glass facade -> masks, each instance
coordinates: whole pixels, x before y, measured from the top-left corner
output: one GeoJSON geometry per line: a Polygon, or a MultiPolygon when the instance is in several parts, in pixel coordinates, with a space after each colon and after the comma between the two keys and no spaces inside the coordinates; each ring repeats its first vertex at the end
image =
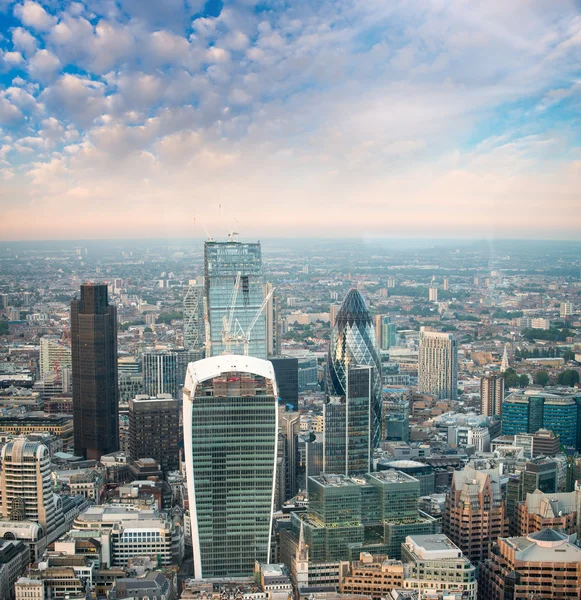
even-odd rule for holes
{"type": "Polygon", "coordinates": [[[203,291],[203,286],[195,284],[188,286],[184,299],[184,347],[193,350],[202,350],[205,342],[204,329],[204,313],[203,308],[204,304],[203,291]]]}
{"type": "Polygon", "coordinates": [[[336,316],[335,324],[332,330],[328,359],[327,392],[329,396],[347,396],[347,372],[350,366],[360,366],[365,365],[373,367],[373,378],[371,403],[372,407],[371,433],[372,448],[378,447],[381,438],[382,400],[382,386],[381,363],[373,321],[362,297],[358,290],[352,288],[345,298],[336,316]]]}
{"type": "Polygon", "coordinates": [[[181,392],[187,369],[189,363],[202,359],[202,350],[179,350],[147,352],[142,355],[143,381],[143,394],[150,396],[155,396],[161,394],[169,394],[174,398],[181,399],[181,392]]]}
{"type": "Polygon", "coordinates": [[[184,395],[184,424],[187,478],[192,520],[195,577],[244,577],[253,574],[255,560],[268,563],[274,498],[275,466],[277,455],[278,424],[277,393],[272,366],[269,362],[245,357],[222,356],[204,360],[189,366],[184,395]]]}
{"type": "MultiPolygon", "coordinates": [[[[245,354],[244,338],[262,306],[264,298],[264,287],[260,243],[220,242],[206,241],[204,253],[205,283],[204,294],[205,300],[204,307],[206,318],[206,355],[215,356],[225,354],[245,354]],[[224,342],[225,326],[229,321],[231,304],[234,304],[230,333],[231,341],[228,348],[224,342]],[[240,273],[240,284],[235,292],[238,273],[240,273]]],[[[263,310],[251,330],[248,343],[248,356],[267,359],[266,315],[263,310]]]]}
{"type": "Polygon", "coordinates": [[[324,420],[325,424],[324,443],[324,472],[329,473],[350,475],[366,473],[370,471],[372,466],[372,442],[371,435],[373,415],[372,408],[373,391],[372,390],[374,368],[365,366],[360,367],[352,366],[347,369],[346,384],[346,396],[338,397],[328,397],[324,406],[324,420]]]}
{"type": "Polygon", "coordinates": [[[559,436],[562,444],[580,449],[581,436],[579,406],[580,398],[577,396],[559,396],[552,394],[543,394],[535,395],[515,393],[507,397],[502,405],[502,434],[513,435],[524,433],[535,433],[542,428],[547,429],[559,436]]]}
{"type": "Polygon", "coordinates": [[[418,480],[401,472],[391,471],[367,474],[363,477],[351,478],[335,475],[323,475],[308,478],[309,507],[307,515],[291,514],[291,531],[297,537],[302,523],[305,541],[309,548],[309,559],[314,562],[349,560],[357,559],[360,552],[383,553],[395,558],[400,558],[401,544],[407,535],[422,533],[435,533],[437,526],[436,520],[422,517],[417,509],[420,489],[418,480]]]}

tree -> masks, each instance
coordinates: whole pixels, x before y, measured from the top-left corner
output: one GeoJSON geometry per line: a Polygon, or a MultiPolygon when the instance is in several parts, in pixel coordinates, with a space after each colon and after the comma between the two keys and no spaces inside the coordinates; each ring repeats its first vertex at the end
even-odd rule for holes
{"type": "Polygon", "coordinates": [[[569,362],[570,361],[575,360],[575,356],[574,352],[570,350],[566,350],[563,354],[563,358],[565,362],[569,362]]]}
{"type": "Polygon", "coordinates": [[[534,383],[537,385],[546,386],[549,382],[550,379],[549,374],[546,370],[541,370],[537,372],[536,371],[534,378],[534,383]]]}
{"type": "Polygon", "coordinates": [[[528,386],[530,382],[529,376],[525,374],[521,374],[519,378],[519,384],[518,382],[519,387],[524,388],[528,386]]]}
{"type": "Polygon", "coordinates": [[[0,335],[5,335],[9,334],[9,326],[7,321],[5,320],[0,320],[0,335]]]}
{"type": "Polygon", "coordinates": [[[579,372],[573,369],[568,369],[558,374],[558,384],[571,387],[579,383],[579,372]]]}
{"type": "Polygon", "coordinates": [[[505,381],[505,388],[516,387],[520,387],[519,382],[519,377],[516,373],[514,369],[508,368],[502,375],[505,381]]]}

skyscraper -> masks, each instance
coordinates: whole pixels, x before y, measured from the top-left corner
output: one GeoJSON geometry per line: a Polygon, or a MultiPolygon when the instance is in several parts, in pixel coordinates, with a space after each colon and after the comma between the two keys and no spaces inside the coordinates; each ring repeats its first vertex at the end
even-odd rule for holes
{"type": "Polygon", "coordinates": [[[181,397],[182,389],[188,364],[202,358],[202,350],[171,349],[145,352],[142,356],[143,393],[152,397],[161,394],[168,394],[177,399],[181,397]]]}
{"type": "Polygon", "coordinates": [[[188,286],[184,299],[184,347],[189,350],[193,350],[202,351],[204,344],[204,309],[203,286],[193,283],[188,286]]]}
{"type": "Polygon", "coordinates": [[[486,376],[482,377],[480,382],[481,400],[481,414],[488,416],[502,415],[502,403],[504,399],[504,379],[501,375],[487,374],[486,376]]]}
{"type": "Polygon", "coordinates": [[[280,298],[274,292],[273,283],[266,283],[264,286],[264,294],[265,298],[270,295],[269,299],[265,307],[267,345],[267,352],[268,356],[279,356],[281,348],[281,338],[282,332],[280,318],[280,298]]]}
{"type": "Polygon", "coordinates": [[[373,405],[373,397],[374,367],[353,365],[348,367],[346,374],[346,393],[342,396],[327,396],[324,406],[324,440],[323,469],[324,473],[339,474],[350,476],[372,471],[372,459],[373,447],[372,443],[373,405]]]}
{"type": "Polygon", "coordinates": [[[249,356],[266,359],[267,355],[266,317],[263,306],[263,279],[260,243],[242,243],[232,239],[227,242],[206,241],[204,251],[205,295],[206,349],[206,356],[218,356],[222,354],[244,354],[247,348],[249,356]]]}
{"type": "Polygon", "coordinates": [[[247,576],[253,573],[255,561],[269,562],[276,475],[278,436],[278,393],[272,363],[253,357],[234,355],[219,355],[189,365],[184,388],[183,418],[188,495],[190,504],[195,578],[247,576]]]}
{"type": "Polygon", "coordinates": [[[179,469],[179,410],[178,401],[167,394],[162,394],[155,397],[140,395],[129,401],[129,447],[131,459],[136,460],[140,458],[152,458],[161,465],[162,470],[166,472],[179,469]]]}
{"type": "Polygon", "coordinates": [[[88,459],[99,459],[102,455],[118,450],[118,393],[117,332],[117,307],[108,304],[107,284],[82,284],[81,289],[81,298],[71,300],[71,331],[73,386],[73,412],[75,453],[84,456],[88,459]]]}
{"type": "Polygon", "coordinates": [[[382,402],[382,387],[381,360],[379,356],[377,341],[372,319],[364,300],[358,290],[352,288],[345,298],[336,316],[335,324],[332,330],[328,359],[327,394],[330,396],[347,397],[347,371],[350,366],[372,366],[372,396],[371,443],[372,449],[378,447],[381,436],[382,402]]]}
{"type": "Polygon", "coordinates": [[[452,334],[430,331],[422,327],[420,331],[418,386],[418,392],[433,394],[439,399],[457,399],[457,379],[458,375],[457,354],[457,343],[452,334]]]}
{"type": "Polygon", "coordinates": [[[47,447],[41,443],[29,441],[26,437],[20,437],[7,443],[2,449],[1,455],[2,461],[2,469],[0,473],[0,502],[1,514],[3,518],[15,521],[31,521],[39,523],[43,529],[45,534],[50,534],[59,526],[63,524],[62,512],[57,511],[56,500],[53,493],[53,485],[51,475],[50,455],[47,447]]]}
{"type": "Polygon", "coordinates": [[[298,410],[298,397],[299,393],[298,378],[298,359],[290,357],[274,357],[269,360],[273,365],[279,393],[279,397],[281,404],[292,406],[293,410],[298,410]]]}
{"type": "Polygon", "coordinates": [[[394,323],[391,323],[391,318],[387,315],[376,315],[375,320],[376,336],[377,334],[378,345],[381,350],[388,350],[396,345],[396,327],[394,323]]]}

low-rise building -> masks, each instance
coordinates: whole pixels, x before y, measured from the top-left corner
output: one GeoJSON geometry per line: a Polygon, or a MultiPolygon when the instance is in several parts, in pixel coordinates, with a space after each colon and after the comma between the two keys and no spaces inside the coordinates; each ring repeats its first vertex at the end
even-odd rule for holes
{"type": "Polygon", "coordinates": [[[29,577],[20,577],[17,581],[14,587],[15,589],[15,600],[45,600],[45,590],[43,581],[29,577]]]}
{"type": "Polygon", "coordinates": [[[404,566],[401,561],[389,558],[385,555],[372,556],[370,553],[362,552],[358,561],[342,561],[339,566],[339,589],[341,593],[346,594],[369,595],[374,600],[379,600],[386,597],[393,588],[403,587],[404,575],[404,566]]]}
{"type": "Polygon", "coordinates": [[[8,600],[14,598],[14,586],[19,577],[25,572],[30,560],[30,553],[28,547],[21,541],[0,541],[0,598],[8,600]]]}
{"type": "Polygon", "coordinates": [[[419,535],[408,536],[402,547],[402,560],[404,564],[404,588],[417,589],[422,594],[460,594],[465,600],[476,600],[477,594],[476,568],[453,542],[446,535],[441,534],[419,535]]]}

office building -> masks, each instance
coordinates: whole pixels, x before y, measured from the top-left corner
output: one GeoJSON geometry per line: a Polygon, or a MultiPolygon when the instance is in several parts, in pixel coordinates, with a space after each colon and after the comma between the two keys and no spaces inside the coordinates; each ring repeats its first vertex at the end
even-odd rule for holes
{"type": "MultiPolygon", "coordinates": [[[[15,595],[15,584],[19,577],[24,574],[30,562],[30,552],[27,546],[21,541],[14,540],[12,541],[0,541],[0,598],[8,600],[12,600],[15,595]]],[[[35,596],[29,596],[28,600],[32,600],[35,596]]]]}
{"type": "Polygon", "coordinates": [[[1,452],[2,466],[0,473],[0,508],[3,519],[14,521],[27,521],[38,523],[46,535],[54,531],[63,524],[63,516],[61,511],[57,510],[57,503],[54,495],[49,452],[47,447],[41,443],[29,441],[26,437],[20,437],[4,445],[1,452]]]}
{"type": "Polygon", "coordinates": [[[566,301],[567,302],[562,302],[560,305],[560,317],[565,319],[573,315],[575,311],[573,303],[566,301]]]}
{"type": "Polygon", "coordinates": [[[179,469],[179,409],[178,400],[173,398],[168,394],[161,394],[154,397],[140,395],[129,401],[129,452],[131,459],[135,461],[141,458],[152,458],[159,464],[165,473],[179,469]]]}
{"type": "Polygon", "coordinates": [[[366,552],[361,552],[359,560],[347,561],[342,561],[339,566],[339,591],[343,594],[370,595],[373,600],[380,600],[387,597],[388,593],[395,588],[404,587],[404,567],[401,561],[392,559],[384,555],[374,556],[366,552]]]}
{"type": "Polygon", "coordinates": [[[524,537],[499,537],[494,553],[481,566],[479,572],[479,600],[533,599],[537,600],[576,599],[581,597],[581,550],[567,534],[551,529],[544,529],[524,537]]]}
{"type": "Polygon", "coordinates": [[[280,317],[281,306],[280,297],[276,294],[272,283],[266,283],[264,286],[264,297],[268,299],[265,307],[266,327],[266,333],[267,355],[271,357],[280,355],[281,349],[282,324],[280,317]]]}
{"type": "Polygon", "coordinates": [[[457,546],[445,534],[432,534],[428,535],[409,535],[402,545],[402,561],[404,565],[405,588],[419,591],[422,596],[435,592],[439,594],[460,594],[462,599],[469,600],[477,600],[477,591],[476,568],[457,546]]]}
{"type": "Polygon", "coordinates": [[[502,433],[506,435],[514,435],[522,433],[535,433],[542,428],[553,432],[558,435],[562,444],[566,446],[581,449],[581,421],[578,417],[581,404],[581,395],[534,389],[528,389],[523,392],[515,392],[506,397],[503,403],[502,414],[502,433]]]}
{"type": "Polygon", "coordinates": [[[251,356],[223,355],[202,360],[189,366],[184,387],[183,421],[188,494],[190,507],[195,578],[247,576],[253,572],[255,561],[269,562],[275,489],[278,437],[278,392],[272,363],[251,356]]]}
{"type": "Polygon", "coordinates": [[[71,300],[71,329],[73,392],[73,409],[75,453],[89,459],[99,459],[102,455],[118,450],[118,411],[117,316],[116,307],[108,304],[107,284],[83,284],[81,288],[81,298],[71,300]]]}
{"type": "Polygon", "coordinates": [[[153,510],[139,509],[130,505],[104,505],[100,506],[92,506],[75,518],[73,529],[84,532],[89,530],[98,534],[102,532],[110,532],[110,540],[111,566],[116,567],[125,567],[129,561],[137,557],[147,557],[154,561],[162,567],[168,567],[181,564],[183,556],[183,531],[181,526],[168,517],[153,510]]]}
{"type": "Polygon", "coordinates": [[[262,359],[267,359],[266,316],[264,312],[263,274],[260,243],[243,243],[235,241],[233,234],[229,242],[206,241],[204,249],[204,266],[205,282],[204,286],[206,335],[206,356],[218,356],[224,354],[245,354],[262,359]]]}
{"type": "Polygon", "coordinates": [[[391,460],[381,459],[377,461],[377,471],[396,470],[406,474],[418,480],[420,487],[420,496],[426,496],[435,493],[435,469],[430,465],[425,463],[407,459],[391,460]]]}
{"type": "Polygon", "coordinates": [[[143,395],[156,396],[160,394],[167,394],[176,399],[181,398],[183,384],[189,362],[194,362],[202,358],[202,350],[173,349],[145,352],[142,356],[143,380],[143,395]]]}
{"type": "Polygon", "coordinates": [[[435,519],[419,513],[418,504],[420,485],[415,478],[397,471],[382,471],[352,478],[341,475],[322,474],[308,479],[309,504],[307,513],[292,513],[290,528],[281,533],[281,560],[291,566],[301,534],[309,550],[309,562],[323,564],[357,559],[361,552],[368,552],[372,554],[384,554],[396,559],[401,557],[401,545],[408,535],[435,533],[437,525],[435,519]]]}
{"type": "Polygon", "coordinates": [[[187,287],[183,302],[184,306],[184,347],[188,350],[192,350],[202,352],[205,343],[204,322],[204,301],[203,286],[199,285],[194,282],[187,287]]]}
{"type": "Polygon", "coordinates": [[[498,470],[476,470],[471,467],[467,467],[453,473],[451,488],[446,497],[444,511],[442,517],[442,530],[462,551],[471,562],[475,564],[487,558],[496,538],[508,534],[508,525],[501,491],[500,476],[498,470]]]}
{"type": "Polygon", "coordinates": [[[345,298],[336,316],[335,324],[332,330],[328,357],[327,394],[330,396],[347,397],[347,372],[350,366],[366,366],[373,367],[371,392],[372,390],[371,449],[377,448],[381,439],[382,399],[382,378],[381,361],[373,322],[364,300],[358,290],[352,288],[345,298]]]}
{"type": "Polygon", "coordinates": [[[383,401],[383,413],[384,411],[383,423],[382,440],[397,441],[409,442],[409,418],[410,414],[409,403],[408,399],[399,399],[391,397],[383,401]]]}
{"type": "Polygon", "coordinates": [[[418,389],[419,393],[426,393],[435,395],[437,399],[457,399],[457,343],[452,334],[430,331],[423,327],[420,329],[419,346],[418,389]]]}
{"type": "Polygon", "coordinates": [[[524,467],[509,475],[506,485],[506,510],[508,518],[513,522],[514,516],[519,502],[524,501],[527,494],[532,493],[536,490],[546,493],[557,493],[558,479],[557,462],[548,459],[540,457],[527,461],[524,465],[524,467]]]}
{"type": "Polygon", "coordinates": [[[274,357],[269,359],[273,366],[279,394],[279,403],[292,407],[293,410],[298,410],[298,403],[299,387],[298,382],[299,362],[297,358],[285,357],[274,357]]]}
{"type": "Polygon", "coordinates": [[[500,375],[488,374],[480,379],[481,406],[481,414],[488,416],[502,416],[502,403],[504,399],[504,378],[500,375]]]}
{"type": "Polygon", "coordinates": [[[527,493],[524,501],[517,504],[515,514],[510,523],[511,535],[519,537],[547,528],[558,529],[570,535],[578,533],[578,528],[580,492],[576,491],[565,493],[545,493],[537,489],[531,493],[527,493]]]}
{"type": "Polygon", "coordinates": [[[291,411],[281,406],[279,409],[279,423],[282,440],[283,441],[282,448],[284,455],[284,501],[293,498],[298,492],[299,488],[298,483],[299,453],[300,413],[291,411]]]}
{"type": "Polygon", "coordinates": [[[539,429],[532,437],[532,457],[543,456],[551,457],[561,453],[561,447],[560,438],[552,431],[545,429],[539,429]]]}
{"type": "Polygon", "coordinates": [[[373,451],[372,426],[374,418],[374,368],[367,366],[347,366],[345,382],[345,394],[341,396],[327,396],[324,405],[324,446],[323,469],[325,473],[342,474],[349,476],[366,473],[372,470],[372,457],[373,451]]]}
{"type": "Polygon", "coordinates": [[[17,581],[14,588],[15,596],[15,600],[45,600],[45,588],[43,580],[27,577],[20,577],[17,581]]]}
{"type": "Polygon", "coordinates": [[[65,344],[57,336],[43,336],[40,341],[40,375],[43,377],[52,373],[61,373],[63,369],[71,370],[71,348],[65,344]]]}

